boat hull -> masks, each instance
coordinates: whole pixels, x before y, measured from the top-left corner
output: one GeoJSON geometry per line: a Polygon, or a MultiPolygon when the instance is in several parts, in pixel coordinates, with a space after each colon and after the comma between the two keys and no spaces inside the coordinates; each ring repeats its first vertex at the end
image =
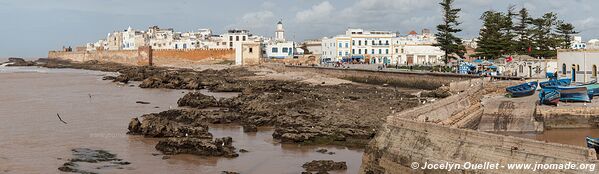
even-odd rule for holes
{"type": "Polygon", "coordinates": [[[520,97],[529,96],[534,94],[536,89],[538,85],[538,82],[530,82],[528,83],[521,84],[519,85],[513,86],[506,88],[506,90],[509,94],[510,92],[511,97],[520,97]]]}
{"type": "Polygon", "coordinates": [[[559,91],[555,90],[547,89],[543,89],[539,94],[540,102],[541,104],[550,105],[556,105],[559,103],[560,99],[560,95],[559,91]]]}
{"type": "Polygon", "coordinates": [[[571,79],[559,79],[557,80],[553,79],[548,81],[542,82],[539,83],[539,86],[544,89],[547,88],[555,88],[561,86],[569,86],[571,83],[571,79]]]}
{"type": "Polygon", "coordinates": [[[557,90],[559,91],[560,95],[560,101],[571,102],[591,102],[591,99],[592,95],[589,95],[589,93],[586,87],[558,87],[557,90]]]}

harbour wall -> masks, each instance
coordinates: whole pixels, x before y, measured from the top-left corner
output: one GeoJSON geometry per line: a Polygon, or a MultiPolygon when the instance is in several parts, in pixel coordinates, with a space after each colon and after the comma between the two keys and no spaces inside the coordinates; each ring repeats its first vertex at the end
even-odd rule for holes
{"type": "Polygon", "coordinates": [[[379,85],[386,85],[396,87],[433,90],[443,86],[450,87],[450,91],[459,91],[470,86],[473,81],[481,80],[479,76],[444,73],[424,72],[412,72],[390,71],[362,70],[364,69],[345,69],[321,67],[297,66],[284,66],[285,71],[292,71],[311,72],[348,80],[355,82],[379,85]]]}
{"type": "Polygon", "coordinates": [[[180,64],[204,64],[227,61],[230,62],[234,62],[235,58],[235,49],[182,49],[178,50],[158,49],[153,49],[150,47],[141,47],[136,50],[107,50],[85,51],[50,51],[48,54],[48,58],[58,58],[82,62],[92,60],[112,62],[133,65],[149,65],[164,66],[180,64]]]}
{"type": "Polygon", "coordinates": [[[485,162],[498,163],[505,165],[509,163],[520,163],[531,164],[540,163],[545,164],[556,163],[599,164],[595,150],[587,148],[569,145],[550,143],[528,139],[476,131],[482,115],[480,101],[485,95],[501,90],[503,86],[483,81],[483,84],[474,84],[468,89],[457,94],[435,102],[392,115],[387,117],[386,122],[369,145],[364,154],[360,173],[366,174],[383,173],[393,174],[408,173],[594,173],[598,171],[580,170],[550,170],[542,171],[497,169],[499,170],[432,170],[412,169],[411,165],[415,162],[421,164],[429,163],[440,164],[448,163],[463,164],[467,162],[481,164],[485,162]]]}
{"type": "Polygon", "coordinates": [[[538,117],[539,117],[543,120],[545,128],[553,129],[566,128],[599,128],[599,107],[589,106],[573,106],[559,107],[543,106],[539,106],[536,111],[538,117]]]}

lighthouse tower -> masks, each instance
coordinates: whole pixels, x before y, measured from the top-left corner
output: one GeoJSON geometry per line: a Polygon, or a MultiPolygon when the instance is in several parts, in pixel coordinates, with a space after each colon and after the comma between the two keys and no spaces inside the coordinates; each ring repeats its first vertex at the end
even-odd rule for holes
{"type": "Polygon", "coordinates": [[[275,40],[278,41],[284,42],[285,40],[284,34],[284,30],[283,26],[282,21],[279,21],[277,24],[275,34],[275,40]]]}

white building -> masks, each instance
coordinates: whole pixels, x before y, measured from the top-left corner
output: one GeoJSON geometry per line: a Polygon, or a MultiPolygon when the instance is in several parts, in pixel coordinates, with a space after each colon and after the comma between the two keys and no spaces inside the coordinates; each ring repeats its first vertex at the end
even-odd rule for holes
{"type": "Polygon", "coordinates": [[[585,44],[582,40],[582,37],[580,36],[574,36],[571,42],[571,46],[570,44],[571,49],[586,49],[586,42],[585,44]]]}
{"type": "Polygon", "coordinates": [[[557,56],[559,69],[558,73],[560,77],[572,78],[572,81],[577,82],[589,82],[592,80],[597,80],[597,67],[599,64],[599,50],[595,49],[586,49],[584,50],[580,49],[578,50],[558,50],[558,54],[557,56]]]}
{"type": "Polygon", "coordinates": [[[443,52],[437,47],[431,46],[436,42],[428,30],[423,30],[423,34],[419,35],[413,31],[406,36],[400,36],[396,33],[387,31],[369,31],[361,29],[348,29],[344,35],[340,35],[330,38],[326,37],[322,39],[322,50],[321,61],[326,62],[330,61],[333,62],[358,62],[376,64],[405,64],[410,65],[414,64],[429,65],[441,64],[443,52]]]}
{"type": "MultiPolygon", "coordinates": [[[[267,58],[274,59],[278,59],[291,58],[295,55],[299,54],[298,51],[299,49],[296,48],[296,44],[292,41],[287,41],[284,36],[284,29],[283,24],[280,20],[276,26],[275,32],[275,36],[273,39],[265,40],[264,43],[265,47],[264,48],[265,57],[267,58]]],[[[299,52],[303,53],[303,50],[299,52]]]]}

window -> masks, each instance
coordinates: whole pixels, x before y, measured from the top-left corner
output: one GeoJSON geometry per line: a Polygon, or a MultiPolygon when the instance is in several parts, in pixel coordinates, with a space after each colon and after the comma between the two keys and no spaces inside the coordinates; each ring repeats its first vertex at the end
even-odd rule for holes
{"type": "Polygon", "coordinates": [[[249,48],[249,53],[253,53],[253,48],[249,48]]]}
{"type": "Polygon", "coordinates": [[[229,39],[229,41],[232,41],[233,40],[233,36],[230,36],[229,39]]]}
{"type": "Polygon", "coordinates": [[[283,53],[288,53],[289,51],[290,50],[286,47],[282,48],[282,50],[283,53]]]}
{"type": "Polygon", "coordinates": [[[562,74],[565,75],[566,75],[566,70],[567,72],[566,68],[566,64],[564,63],[562,66],[562,74]]]}
{"type": "Polygon", "coordinates": [[[352,54],[355,54],[355,49],[352,49],[352,54]]]}
{"type": "Polygon", "coordinates": [[[364,45],[367,46],[368,44],[367,40],[366,42],[365,40],[364,45]]]}
{"type": "Polygon", "coordinates": [[[342,52],[340,50],[338,53],[339,56],[342,56],[342,52]]]}
{"type": "Polygon", "coordinates": [[[385,49],[385,54],[389,54],[389,49],[385,49]]]}
{"type": "Polygon", "coordinates": [[[373,39],[372,41],[372,45],[375,45],[375,41],[373,39]]]}
{"type": "Polygon", "coordinates": [[[362,50],[360,49],[358,49],[358,54],[362,54],[362,50]]]}
{"type": "Polygon", "coordinates": [[[352,40],[352,45],[355,45],[355,40],[352,40]]]}
{"type": "Polygon", "coordinates": [[[360,45],[361,47],[362,42],[360,39],[358,42],[359,47],[360,45]]]}
{"type": "Polygon", "coordinates": [[[239,41],[239,36],[236,36],[236,41],[239,41]]]}
{"type": "Polygon", "coordinates": [[[339,44],[339,48],[342,48],[342,43],[337,43],[339,44]]]}
{"type": "Polygon", "coordinates": [[[389,41],[387,39],[386,41],[386,45],[389,45],[389,41]]]}
{"type": "Polygon", "coordinates": [[[380,54],[382,54],[382,49],[379,49],[378,52],[380,54]]]}
{"type": "Polygon", "coordinates": [[[345,44],[346,49],[347,48],[349,48],[349,43],[347,41],[345,44]]]}
{"type": "Polygon", "coordinates": [[[396,48],[395,51],[396,54],[400,51],[396,48]]]}
{"type": "Polygon", "coordinates": [[[274,47],[272,49],[272,53],[278,53],[278,48],[274,47]]]}
{"type": "Polygon", "coordinates": [[[183,49],[186,49],[187,48],[187,44],[183,44],[183,49]]]}
{"type": "Polygon", "coordinates": [[[375,54],[375,49],[372,49],[371,52],[371,54],[375,54]]]}
{"type": "Polygon", "coordinates": [[[592,67],[592,77],[597,78],[597,67],[598,66],[594,65],[592,67]]]}
{"type": "Polygon", "coordinates": [[[242,40],[245,41],[246,41],[246,36],[243,36],[242,40]]]}
{"type": "Polygon", "coordinates": [[[348,56],[349,54],[350,53],[346,51],[345,54],[345,56],[348,56]]]}
{"type": "Polygon", "coordinates": [[[380,39],[379,41],[379,45],[382,45],[382,41],[380,39]]]}

